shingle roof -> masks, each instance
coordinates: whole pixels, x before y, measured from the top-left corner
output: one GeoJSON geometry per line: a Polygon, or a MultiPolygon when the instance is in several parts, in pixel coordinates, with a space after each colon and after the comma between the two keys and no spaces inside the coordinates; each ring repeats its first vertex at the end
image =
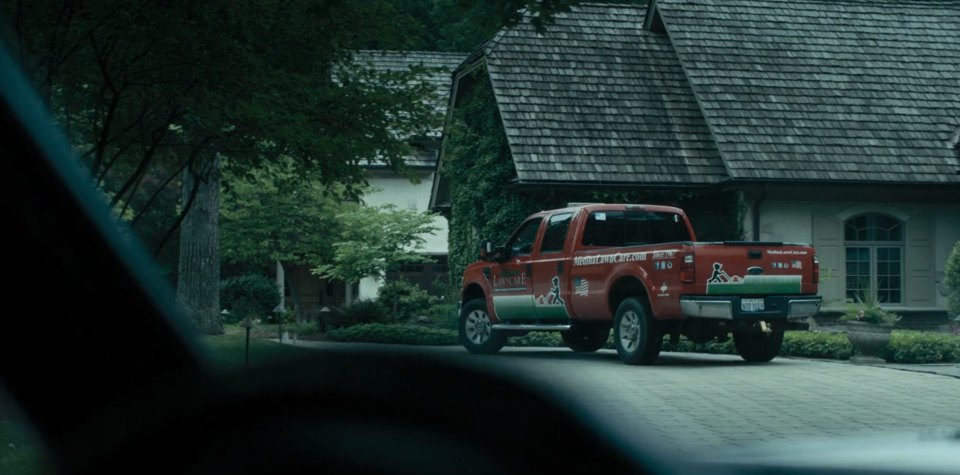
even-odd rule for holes
{"type": "MultiPolygon", "coordinates": [[[[354,53],[354,62],[359,65],[370,67],[378,71],[407,71],[412,67],[421,67],[428,68],[425,79],[435,87],[436,95],[435,107],[440,114],[445,114],[452,82],[452,73],[467,57],[469,53],[458,53],[415,51],[402,52],[392,51],[363,50],[354,53]]],[[[431,146],[425,148],[415,147],[412,154],[404,159],[407,165],[413,167],[434,167],[436,163],[436,148],[431,146]]],[[[383,167],[382,163],[368,165],[374,167],[383,167]]],[[[441,134],[439,129],[435,131],[436,138],[441,134]]]]}
{"type": "Polygon", "coordinates": [[[691,0],[658,0],[656,6],[733,179],[784,180],[843,180],[881,182],[960,183],[960,165],[949,144],[960,125],[960,1],[919,1],[691,0]]]}
{"type": "Polygon", "coordinates": [[[582,4],[557,17],[542,36],[526,23],[501,32],[486,46],[485,58],[520,182],[575,182],[653,184],[713,184],[728,176],[668,38],[641,29],[646,7],[582,4]]]}

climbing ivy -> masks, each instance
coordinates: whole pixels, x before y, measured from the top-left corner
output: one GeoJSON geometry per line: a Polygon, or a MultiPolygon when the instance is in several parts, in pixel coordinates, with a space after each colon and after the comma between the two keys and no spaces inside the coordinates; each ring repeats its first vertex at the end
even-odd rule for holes
{"type": "Polygon", "coordinates": [[[457,105],[448,128],[445,146],[445,160],[442,172],[450,183],[451,195],[451,218],[449,224],[449,265],[454,283],[458,283],[463,270],[469,263],[475,260],[482,241],[489,239],[496,243],[505,242],[513,229],[539,205],[525,195],[505,188],[516,176],[507,141],[495,103],[492,89],[484,71],[480,69],[460,81],[472,87],[464,101],[457,105]]]}
{"type": "Polygon", "coordinates": [[[452,283],[458,286],[464,268],[476,259],[482,242],[489,239],[495,243],[503,243],[526,216],[541,210],[562,207],[571,202],[638,203],[674,205],[683,208],[693,223],[698,240],[734,240],[743,238],[742,220],[744,207],[740,193],[729,192],[664,189],[610,190],[566,189],[561,192],[550,190],[525,189],[513,186],[517,176],[491,85],[484,69],[479,68],[460,80],[460,98],[447,129],[442,172],[451,186],[451,215],[449,223],[449,263],[452,283]]]}

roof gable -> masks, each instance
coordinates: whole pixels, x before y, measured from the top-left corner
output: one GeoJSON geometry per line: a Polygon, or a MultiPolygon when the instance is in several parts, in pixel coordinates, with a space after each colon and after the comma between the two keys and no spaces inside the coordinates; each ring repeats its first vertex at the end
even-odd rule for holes
{"type": "Polygon", "coordinates": [[[752,180],[812,180],[935,183],[960,183],[960,165],[948,142],[960,123],[960,2],[751,0],[657,0],[657,8],[732,178],[752,180]]]}
{"type": "Polygon", "coordinates": [[[531,183],[578,182],[632,184],[715,184],[728,176],[668,39],[642,29],[645,6],[581,4],[562,14],[540,35],[526,22],[499,33],[485,48],[485,60],[520,182],[531,183]]]}

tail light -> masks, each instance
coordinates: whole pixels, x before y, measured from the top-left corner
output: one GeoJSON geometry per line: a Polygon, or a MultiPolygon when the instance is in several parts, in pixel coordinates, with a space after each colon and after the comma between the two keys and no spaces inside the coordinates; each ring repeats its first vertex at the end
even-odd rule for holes
{"type": "Polygon", "coordinates": [[[685,254],[683,257],[680,269],[680,279],[682,283],[693,283],[695,280],[695,271],[694,254],[685,254]]]}
{"type": "Polygon", "coordinates": [[[813,283],[819,283],[820,275],[820,269],[818,256],[814,254],[813,257],[813,283]]]}

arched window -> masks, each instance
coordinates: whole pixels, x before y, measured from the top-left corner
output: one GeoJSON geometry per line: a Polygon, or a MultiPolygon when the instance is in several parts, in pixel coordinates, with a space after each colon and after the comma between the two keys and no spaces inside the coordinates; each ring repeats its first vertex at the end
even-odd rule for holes
{"type": "Polygon", "coordinates": [[[846,293],[846,298],[855,302],[863,302],[870,298],[870,293],[874,292],[878,303],[902,304],[903,288],[903,222],[887,215],[874,213],[857,215],[847,220],[844,225],[846,293]]]}

